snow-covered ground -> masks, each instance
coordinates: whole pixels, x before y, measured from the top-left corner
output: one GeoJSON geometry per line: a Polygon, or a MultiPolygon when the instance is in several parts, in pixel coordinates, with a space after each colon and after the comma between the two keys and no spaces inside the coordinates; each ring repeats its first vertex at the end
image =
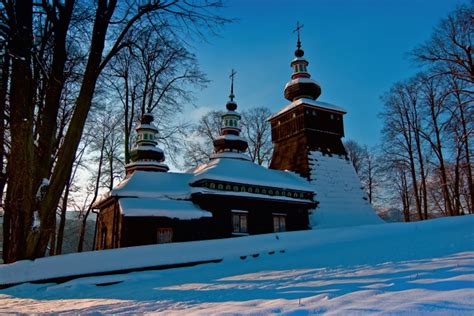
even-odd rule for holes
{"type": "Polygon", "coordinates": [[[27,313],[131,313],[160,312],[168,314],[220,314],[224,313],[237,314],[257,313],[262,314],[281,313],[302,315],[323,313],[334,314],[425,314],[474,315],[474,215],[412,223],[404,223],[325,229],[284,234],[299,236],[304,242],[285,245],[285,252],[264,253],[256,257],[248,256],[244,259],[227,257],[220,263],[168,270],[138,272],[127,274],[76,279],[62,284],[25,284],[0,291],[0,314],[12,312],[27,313]]]}

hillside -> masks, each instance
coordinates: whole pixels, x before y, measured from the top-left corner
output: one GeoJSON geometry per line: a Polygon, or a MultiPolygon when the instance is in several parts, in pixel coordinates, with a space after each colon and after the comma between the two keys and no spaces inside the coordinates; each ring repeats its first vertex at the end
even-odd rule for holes
{"type": "MultiPolygon", "coordinates": [[[[203,314],[216,313],[317,313],[326,312],[330,314],[364,313],[425,314],[431,313],[465,315],[474,314],[474,215],[417,222],[329,229],[281,234],[282,239],[293,240],[296,236],[302,243],[285,244],[285,253],[263,254],[257,257],[247,256],[244,260],[237,257],[225,257],[221,263],[209,264],[185,268],[76,279],[62,284],[23,284],[0,292],[0,313],[11,312],[128,313],[156,312],[193,313],[203,314]]],[[[251,241],[253,237],[244,237],[251,241]]]]}

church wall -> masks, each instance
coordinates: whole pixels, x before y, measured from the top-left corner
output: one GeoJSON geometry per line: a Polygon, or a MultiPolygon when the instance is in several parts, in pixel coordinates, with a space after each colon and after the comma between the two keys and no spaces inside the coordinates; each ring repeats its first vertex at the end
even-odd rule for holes
{"type": "Polygon", "coordinates": [[[215,234],[212,238],[221,238],[234,237],[232,230],[232,211],[247,211],[248,218],[247,225],[249,235],[269,233],[273,233],[273,213],[286,214],[287,227],[287,231],[300,230],[309,229],[308,211],[307,206],[285,202],[280,202],[229,196],[196,195],[192,198],[201,208],[213,213],[214,230],[215,234]]]}
{"type": "Polygon", "coordinates": [[[117,222],[116,215],[117,204],[114,199],[110,204],[108,204],[101,209],[96,222],[96,230],[95,245],[94,249],[98,250],[105,249],[115,248],[114,242],[116,239],[116,229],[114,230],[118,224],[117,222]]]}
{"type": "Polygon", "coordinates": [[[199,240],[209,239],[213,236],[210,236],[212,222],[212,218],[204,218],[192,220],[181,220],[162,217],[123,217],[122,232],[122,238],[120,247],[126,247],[143,245],[156,244],[158,239],[158,228],[171,228],[173,231],[173,237],[172,242],[177,242],[199,240]]]}
{"type": "Polygon", "coordinates": [[[341,137],[344,136],[343,123],[343,119],[342,115],[330,112],[317,109],[305,108],[305,128],[318,130],[336,134],[341,137]]]}
{"type": "Polygon", "coordinates": [[[272,159],[269,168],[280,170],[290,170],[297,173],[305,178],[309,177],[310,170],[307,157],[308,155],[308,143],[306,135],[302,132],[289,139],[274,144],[274,149],[272,159]]]}

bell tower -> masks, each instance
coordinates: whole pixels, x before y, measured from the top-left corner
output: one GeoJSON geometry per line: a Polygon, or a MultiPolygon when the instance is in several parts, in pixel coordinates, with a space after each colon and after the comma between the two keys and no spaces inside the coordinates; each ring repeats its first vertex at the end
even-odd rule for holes
{"type": "Polygon", "coordinates": [[[291,170],[309,179],[311,167],[307,157],[311,151],[319,151],[325,154],[347,155],[341,140],[344,135],[343,116],[346,112],[344,109],[325,102],[317,101],[322,92],[320,84],[311,78],[308,68],[309,63],[304,57],[304,52],[301,46],[300,32],[303,26],[298,23],[294,32],[298,34],[297,47],[294,53],[294,58],[290,64],[293,70],[291,79],[286,85],[284,91],[285,98],[291,102],[269,118],[272,130],[272,141],[275,147],[269,168],[283,170],[291,170]]]}

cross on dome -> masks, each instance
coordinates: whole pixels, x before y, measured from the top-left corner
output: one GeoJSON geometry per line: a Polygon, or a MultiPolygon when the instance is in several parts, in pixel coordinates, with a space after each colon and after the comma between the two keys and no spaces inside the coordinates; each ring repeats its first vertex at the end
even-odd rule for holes
{"type": "Polygon", "coordinates": [[[297,21],[296,25],[296,29],[294,30],[293,31],[294,34],[296,32],[298,37],[297,46],[298,49],[302,48],[301,47],[300,35],[300,31],[304,26],[304,25],[299,23],[299,21],[297,21]]]}
{"type": "Polygon", "coordinates": [[[233,68],[229,77],[230,79],[231,77],[231,92],[229,96],[229,97],[232,102],[235,97],[233,90],[234,84],[234,78],[237,73],[233,68]]]}

